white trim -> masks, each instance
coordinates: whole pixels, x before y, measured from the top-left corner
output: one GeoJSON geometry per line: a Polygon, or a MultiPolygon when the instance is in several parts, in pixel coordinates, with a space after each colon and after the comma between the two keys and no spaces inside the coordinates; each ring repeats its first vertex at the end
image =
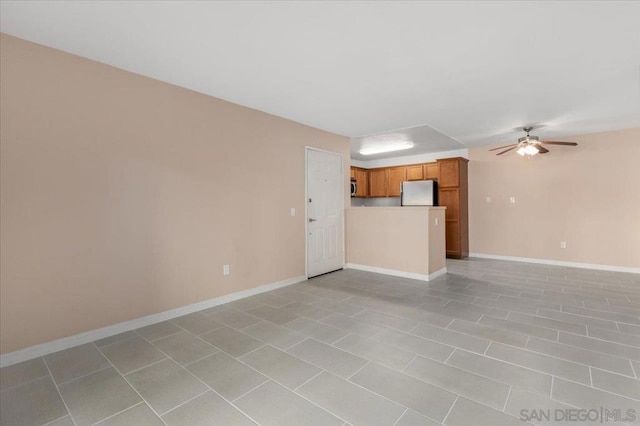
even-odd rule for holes
{"type": "Polygon", "coordinates": [[[447,270],[446,266],[442,268],[430,274],[429,273],[428,280],[430,281],[443,275],[447,274],[447,270]]]}
{"type": "Polygon", "coordinates": [[[237,292],[166,311],[127,321],[102,328],[89,331],[33,346],[9,353],[0,355],[0,368],[76,346],[114,335],[178,317],[258,294],[301,282],[306,280],[306,276],[298,276],[289,279],[262,285],[257,287],[237,292]]]}
{"type": "Polygon", "coordinates": [[[557,260],[509,256],[478,253],[469,253],[469,257],[481,258],[488,259],[503,260],[521,262],[540,264],[590,269],[617,272],[640,273],[640,268],[617,266],[612,265],[594,264],[578,262],[561,261],[557,260]]]}
{"type": "Polygon", "coordinates": [[[346,176],[345,159],[342,153],[322,149],[307,145],[305,148],[305,211],[305,277],[309,279],[308,268],[309,259],[308,248],[308,238],[309,234],[308,229],[308,162],[308,152],[311,150],[336,155],[341,158],[341,175],[344,183],[341,186],[341,193],[342,213],[341,217],[342,231],[342,268],[345,268],[346,256],[346,245],[345,212],[345,181],[346,176]]]}
{"type": "Polygon", "coordinates": [[[347,263],[345,266],[346,269],[352,269],[365,271],[400,277],[419,280],[424,281],[429,281],[447,273],[446,267],[443,268],[429,275],[398,270],[392,269],[375,267],[366,265],[347,263]]]}

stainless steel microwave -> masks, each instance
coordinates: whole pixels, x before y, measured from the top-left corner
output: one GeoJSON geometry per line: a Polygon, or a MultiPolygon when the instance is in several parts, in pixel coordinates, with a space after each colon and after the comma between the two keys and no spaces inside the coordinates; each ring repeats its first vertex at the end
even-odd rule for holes
{"type": "Polygon", "coordinates": [[[351,181],[351,197],[355,197],[357,192],[357,180],[352,178],[351,181]]]}

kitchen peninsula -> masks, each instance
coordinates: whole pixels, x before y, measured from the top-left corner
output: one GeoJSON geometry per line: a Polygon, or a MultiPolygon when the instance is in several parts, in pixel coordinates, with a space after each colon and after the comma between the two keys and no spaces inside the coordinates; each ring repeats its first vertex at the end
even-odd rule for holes
{"type": "Polygon", "coordinates": [[[446,273],[445,252],[445,207],[425,207],[353,207],[346,210],[346,256],[347,268],[364,270],[428,281],[446,273]]]}

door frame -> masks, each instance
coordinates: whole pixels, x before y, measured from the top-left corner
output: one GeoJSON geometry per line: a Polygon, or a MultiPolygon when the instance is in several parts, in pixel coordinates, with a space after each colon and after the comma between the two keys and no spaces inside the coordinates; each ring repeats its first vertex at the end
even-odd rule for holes
{"type": "Polygon", "coordinates": [[[308,219],[308,156],[309,151],[316,151],[336,155],[340,157],[341,161],[341,169],[342,183],[340,192],[342,207],[341,217],[342,237],[342,268],[344,268],[346,261],[346,244],[345,221],[345,211],[346,207],[345,202],[345,171],[344,154],[307,145],[305,147],[305,156],[304,160],[305,164],[305,197],[304,201],[305,245],[305,277],[309,279],[308,270],[309,263],[308,254],[308,242],[309,238],[308,227],[309,224],[308,219]]]}

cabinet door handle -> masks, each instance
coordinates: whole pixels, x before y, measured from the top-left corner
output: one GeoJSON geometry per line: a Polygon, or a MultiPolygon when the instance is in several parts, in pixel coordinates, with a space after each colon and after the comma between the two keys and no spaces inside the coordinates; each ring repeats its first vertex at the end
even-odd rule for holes
{"type": "Polygon", "coordinates": [[[309,218],[308,221],[309,223],[317,221],[317,219],[309,218]]]}

